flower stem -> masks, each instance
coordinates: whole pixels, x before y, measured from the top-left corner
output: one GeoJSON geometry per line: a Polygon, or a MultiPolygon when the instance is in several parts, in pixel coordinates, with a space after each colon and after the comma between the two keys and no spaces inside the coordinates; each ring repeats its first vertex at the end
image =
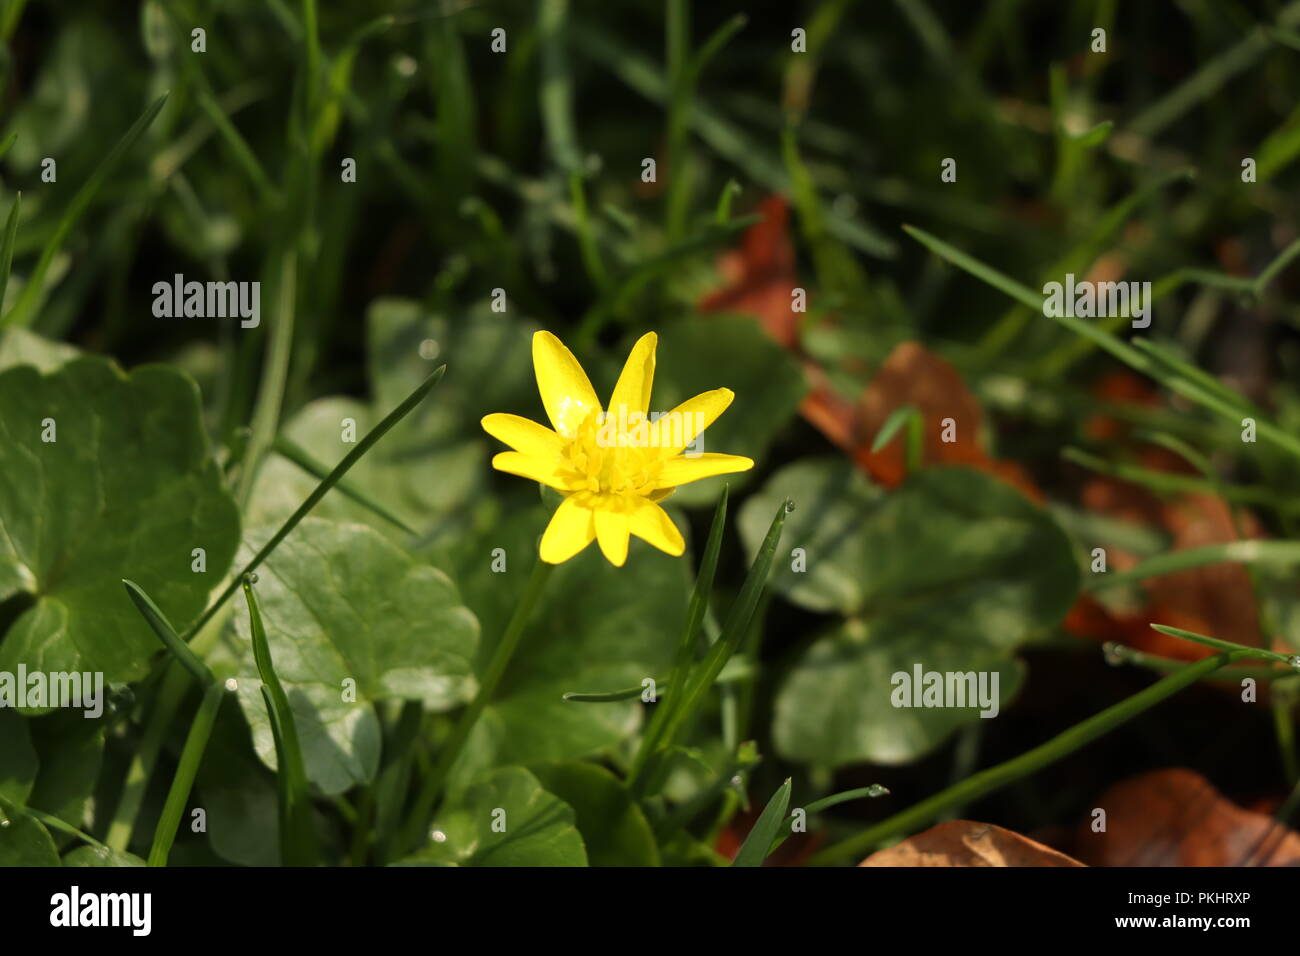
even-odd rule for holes
{"type": "Polygon", "coordinates": [[[1128,698],[1075,725],[1043,744],[1009,760],[980,772],[899,813],[817,853],[808,861],[812,864],[831,864],[861,856],[886,839],[922,827],[948,808],[972,802],[1059,760],[1232,661],[1251,656],[1249,651],[1236,650],[1222,653],[1187,666],[1128,698]]]}
{"type": "Polygon", "coordinates": [[[451,736],[443,745],[433,769],[425,778],[407,827],[404,843],[413,848],[419,845],[424,824],[434,811],[437,801],[442,794],[449,773],[464,747],[471,732],[495,693],[520,643],[524,629],[554,567],[539,559],[533,569],[520,599],[500,641],[493,652],[475,697],[462,714],[451,736]]]}

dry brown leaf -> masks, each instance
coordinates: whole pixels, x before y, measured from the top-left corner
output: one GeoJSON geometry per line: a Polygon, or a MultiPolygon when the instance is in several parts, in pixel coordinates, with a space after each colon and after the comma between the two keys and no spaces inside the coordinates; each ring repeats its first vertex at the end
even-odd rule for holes
{"type": "Polygon", "coordinates": [[[858,865],[865,867],[1078,867],[1084,864],[1046,846],[1012,831],[990,824],[958,820],[942,823],[866,858],[858,865]]]}
{"type": "Polygon", "coordinates": [[[797,285],[794,248],[788,236],[789,209],[783,198],[773,195],[762,202],[758,211],[763,219],[745,231],[739,249],[726,252],[719,258],[718,267],[726,281],[723,288],[702,298],[698,304],[699,312],[753,314],[772,338],[786,348],[796,349],[801,314],[791,309],[792,289],[797,285]]]}
{"type": "Polygon", "coordinates": [[[1077,828],[1074,854],[1090,866],[1273,866],[1300,865],[1300,834],[1259,813],[1241,808],[1223,796],[1207,779],[1186,768],[1171,768],[1146,773],[1110,787],[1096,803],[1106,814],[1106,831],[1093,833],[1091,818],[1077,828]]]}

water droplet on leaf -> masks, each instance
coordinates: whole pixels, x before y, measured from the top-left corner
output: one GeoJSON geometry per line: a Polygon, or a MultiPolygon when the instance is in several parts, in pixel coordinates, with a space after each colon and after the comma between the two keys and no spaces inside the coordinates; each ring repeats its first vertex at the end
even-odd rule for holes
{"type": "Polygon", "coordinates": [[[1106,663],[1111,666],[1118,666],[1122,664],[1124,660],[1124,656],[1122,650],[1122,646],[1115,642],[1106,642],[1103,646],[1103,653],[1106,663]]]}

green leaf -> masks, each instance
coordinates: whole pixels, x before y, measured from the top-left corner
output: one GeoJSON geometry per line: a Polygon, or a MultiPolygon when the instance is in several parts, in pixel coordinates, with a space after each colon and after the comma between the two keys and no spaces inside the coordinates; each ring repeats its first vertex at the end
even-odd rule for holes
{"type": "Polygon", "coordinates": [[[531,770],[545,789],[571,806],[576,814],[576,824],[585,844],[590,866],[659,866],[659,853],[650,825],[623,783],[605,768],[586,762],[535,765],[531,770]]]}
{"type": "Polygon", "coordinates": [[[49,833],[43,825],[16,805],[0,796],[0,867],[35,866],[59,866],[60,862],[55,845],[49,833]]]}
{"type": "MultiPolygon", "coordinates": [[[[808,387],[797,359],[766,336],[754,319],[740,316],[702,316],[673,322],[660,332],[651,411],[668,412],[680,403],[704,391],[726,386],[736,394],[734,402],[703,434],[701,451],[748,456],[760,464],[778,433],[793,420],[808,387]]],[[[714,502],[722,481],[730,483],[733,491],[745,483],[745,474],[702,480],[680,488],[672,501],[687,506],[714,502]]]]}
{"type": "Polygon", "coordinates": [[[737,853],[732,863],[732,867],[757,867],[762,865],[784,824],[792,788],[792,780],[787,778],[774,794],[765,807],[737,853]]]}
{"type": "Polygon", "coordinates": [[[64,867],[146,867],[145,861],[130,853],[117,851],[102,845],[97,846],[82,846],[66,854],[61,861],[64,867]]]}
{"type": "MultiPolygon", "coordinates": [[[[403,299],[380,299],[371,306],[367,317],[368,365],[373,402],[338,397],[324,398],[306,405],[285,427],[287,438],[321,464],[331,465],[352,449],[344,422],[350,418],[359,437],[423,380],[438,362],[449,363],[436,400],[419,405],[347,474],[354,491],[381,502],[400,520],[421,531],[437,528],[447,534],[468,517],[470,500],[483,493],[494,444],[478,425],[482,416],[493,411],[541,409],[531,370],[530,327],[505,314],[481,308],[455,320],[428,312],[420,303],[403,299]]],[[[316,482],[289,461],[275,456],[268,459],[258,479],[248,523],[274,523],[289,515],[316,482]]],[[[368,523],[389,536],[396,534],[390,522],[342,495],[332,494],[323,499],[313,514],[368,523]]]]}
{"type": "Polygon", "coordinates": [[[247,866],[275,866],[281,863],[277,795],[276,784],[255,755],[249,730],[237,708],[222,708],[213,729],[205,757],[197,778],[198,804],[207,810],[207,838],[212,851],[225,860],[247,866]]]}
{"type": "Polygon", "coordinates": [[[27,727],[27,721],[12,710],[0,708],[0,797],[17,806],[26,804],[38,772],[39,761],[27,727]]]}
{"type": "Polygon", "coordinates": [[[510,866],[584,866],[588,862],[583,840],[575,823],[576,813],[568,804],[545,790],[535,776],[522,768],[512,767],[498,769],[443,806],[429,830],[434,836],[424,849],[401,862],[409,865],[510,866]]]}
{"type": "Polygon", "coordinates": [[[787,549],[773,572],[771,586],[795,603],[814,611],[852,613],[863,607],[877,578],[875,564],[888,565],[896,545],[892,543],[881,553],[879,537],[861,532],[883,503],[884,495],[861,471],[845,460],[828,458],[801,460],[778,471],[763,489],[751,497],[739,514],[739,530],[751,554],[767,531],[773,509],[786,497],[796,501],[796,510],[788,517],[784,534],[787,549]],[[798,547],[806,555],[807,571],[793,571],[791,553],[798,547]]]}
{"type": "MultiPolygon", "coordinates": [[[[371,702],[386,699],[420,699],[430,711],[446,711],[470,699],[476,687],[472,667],[479,627],[448,578],[368,527],[309,518],[284,540],[259,571],[258,594],[275,668],[288,696],[300,737],[309,780],[331,795],[373,779],[379,763],[380,729],[371,702]],[[355,681],[355,701],[345,699],[349,681],[355,681]]],[[[275,766],[273,737],[261,693],[247,616],[236,616],[240,656],[239,692],[241,705],[253,731],[257,752],[268,766],[275,766]]],[[[244,554],[253,553],[271,529],[250,532],[244,554]]]]}
{"type": "Polygon", "coordinates": [[[138,582],[174,623],[193,619],[229,564],[237,542],[238,515],[212,459],[200,421],[198,390],[189,378],[167,367],[144,366],[127,375],[105,359],[83,356],[46,375],[27,365],[0,372],[0,600],[28,594],[35,602],[19,616],[0,645],[0,670],[78,671],[102,671],[107,683],[140,679],[159,645],[121,588],[123,576],[138,582]],[[206,572],[191,571],[195,547],[206,551],[206,572]]]}
{"type": "Polygon", "coordinates": [[[926,672],[997,673],[1000,710],[1019,686],[1022,668],[1013,657],[1017,646],[1057,625],[1077,597],[1080,576],[1067,537],[1051,517],[1006,484],[982,473],[962,468],[929,469],[914,475],[896,492],[884,497],[862,480],[848,461],[802,461],[779,472],[741,511],[741,532],[751,549],[772,506],[786,496],[800,503],[787,525],[786,545],[806,550],[806,571],[795,571],[787,560],[773,576],[772,587],[794,602],[820,611],[837,610],[852,617],[813,643],[793,668],[777,696],[774,731],[777,749],[784,757],[832,767],[855,762],[903,763],[927,753],[959,726],[979,718],[980,707],[894,707],[894,674],[914,675],[917,664],[926,672]]]}
{"type": "MultiPolygon", "coordinates": [[[[495,698],[478,723],[461,760],[460,776],[498,764],[566,761],[604,751],[632,735],[638,729],[642,704],[634,700],[583,707],[564,700],[562,695],[577,688],[618,688],[640,683],[645,676],[665,681],[684,624],[689,570],[686,558],[674,558],[634,539],[626,566],[614,569],[594,545],[554,570],[495,698]]],[[[518,600],[536,557],[537,539],[547,520],[542,506],[506,513],[495,527],[462,543],[450,565],[482,627],[483,639],[477,666],[484,667],[518,600]],[[505,551],[506,572],[492,570],[494,548],[505,551]]]]}
{"type": "Polygon", "coordinates": [[[28,803],[75,826],[83,826],[88,801],[94,792],[103,763],[106,720],[87,720],[79,710],[62,710],[55,713],[28,721],[32,742],[39,757],[39,770],[28,803]]]}

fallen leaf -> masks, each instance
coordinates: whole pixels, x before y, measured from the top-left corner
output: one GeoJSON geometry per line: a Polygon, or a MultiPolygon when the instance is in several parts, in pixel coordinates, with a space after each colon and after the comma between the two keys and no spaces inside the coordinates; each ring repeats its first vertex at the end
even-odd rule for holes
{"type": "Polygon", "coordinates": [[[1222,795],[1207,779],[1186,768],[1170,768],[1146,773],[1111,786],[1095,804],[1106,812],[1104,832],[1092,832],[1092,816],[1076,829],[1074,853],[1089,866],[1275,866],[1300,865],[1300,834],[1262,814],[1243,809],[1222,795]]]}
{"type": "Polygon", "coordinates": [[[858,865],[864,867],[1079,867],[1085,864],[1015,832],[994,825],[963,820],[942,823],[867,857],[858,865]]]}

